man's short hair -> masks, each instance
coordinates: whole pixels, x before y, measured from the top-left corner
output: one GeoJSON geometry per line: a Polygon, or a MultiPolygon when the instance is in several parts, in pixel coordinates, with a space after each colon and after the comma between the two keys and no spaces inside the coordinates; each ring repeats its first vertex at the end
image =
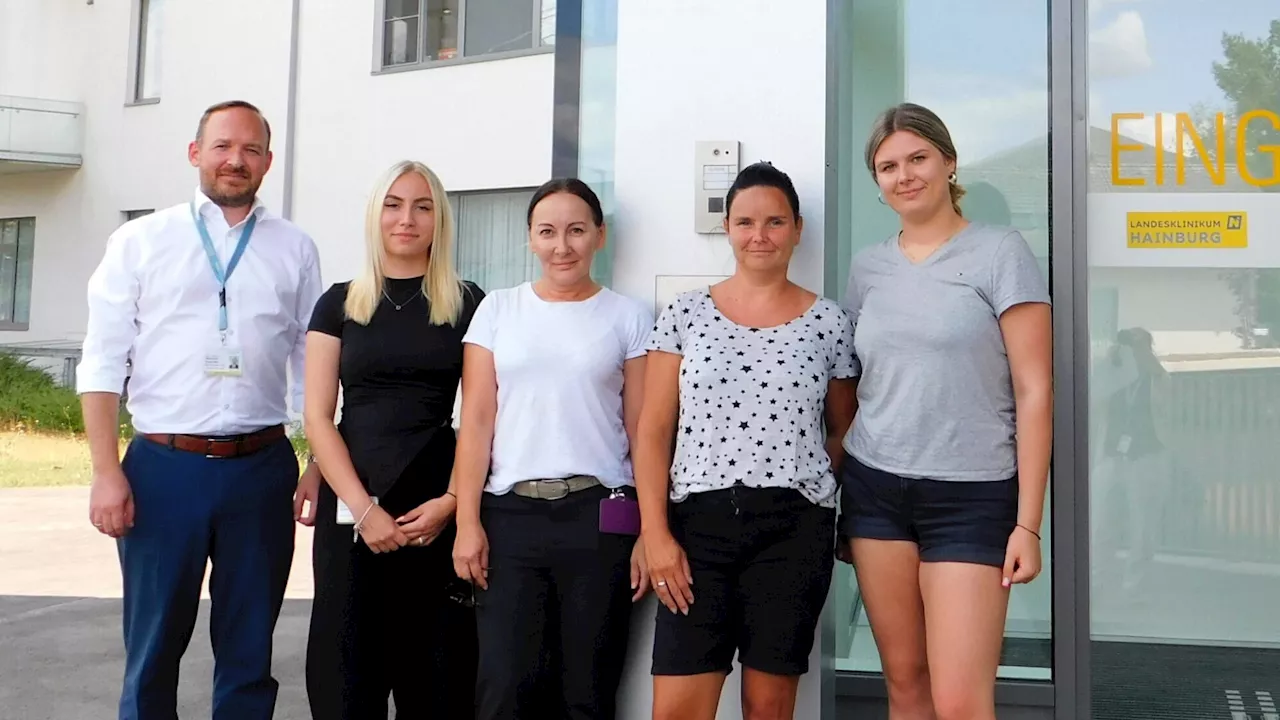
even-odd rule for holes
{"type": "Polygon", "coordinates": [[[246,101],[238,100],[231,100],[218,103],[205,110],[200,119],[195,139],[197,144],[201,143],[208,120],[213,114],[225,110],[240,108],[254,112],[261,119],[267,135],[267,147],[270,148],[271,132],[270,124],[260,110],[254,105],[246,101]]]}

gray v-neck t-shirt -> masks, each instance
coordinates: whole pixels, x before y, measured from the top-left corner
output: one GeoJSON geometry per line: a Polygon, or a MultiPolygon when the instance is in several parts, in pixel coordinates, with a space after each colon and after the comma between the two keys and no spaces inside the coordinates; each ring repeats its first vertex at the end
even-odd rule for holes
{"type": "Polygon", "coordinates": [[[896,235],[857,254],[852,261],[844,305],[855,326],[854,347],[861,368],[856,418],[843,443],[845,450],[864,465],[905,477],[952,481],[997,481],[1016,475],[1015,406],[1010,367],[998,318],[1011,307],[1024,303],[1051,302],[1042,272],[1022,235],[1014,229],[971,223],[924,260],[913,264],[902,252],[896,235]]]}

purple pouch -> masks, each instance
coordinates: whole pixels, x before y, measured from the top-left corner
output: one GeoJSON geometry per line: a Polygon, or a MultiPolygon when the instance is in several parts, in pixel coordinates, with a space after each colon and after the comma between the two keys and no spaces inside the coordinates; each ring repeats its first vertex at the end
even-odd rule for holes
{"type": "Polygon", "coordinates": [[[600,500],[599,521],[599,530],[603,533],[638,536],[640,531],[640,516],[638,503],[615,490],[610,497],[600,500]]]}

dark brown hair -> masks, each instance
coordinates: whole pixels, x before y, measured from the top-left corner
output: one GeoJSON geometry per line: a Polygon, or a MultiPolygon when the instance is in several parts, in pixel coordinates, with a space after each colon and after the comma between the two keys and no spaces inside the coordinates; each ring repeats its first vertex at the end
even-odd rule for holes
{"type": "Polygon", "coordinates": [[[594,223],[597,227],[604,226],[604,216],[601,204],[596,194],[586,183],[579,179],[571,178],[558,178],[547,181],[534,192],[527,209],[527,226],[532,227],[532,215],[537,205],[546,198],[557,193],[568,193],[576,196],[585,202],[590,209],[594,223]]]}
{"type": "Polygon", "coordinates": [[[240,100],[231,100],[218,103],[205,110],[200,119],[195,139],[197,144],[202,142],[206,126],[211,116],[218,112],[233,109],[244,109],[254,112],[262,121],[267,137],[267,147],[270,148],[271,132],[270,124],[259,109],[249,102],[240,100]]]}

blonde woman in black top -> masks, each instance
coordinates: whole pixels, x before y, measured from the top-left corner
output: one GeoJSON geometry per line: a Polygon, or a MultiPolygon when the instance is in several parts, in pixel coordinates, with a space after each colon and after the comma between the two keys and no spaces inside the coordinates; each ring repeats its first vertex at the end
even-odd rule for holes
{"type": "Polygon", "coordinates": [[[397,718],[474,718],[475,628],[468,589],[454,575],[451,556],[456,495],[449,484],[455,444],[451,416],[462,368],[462,339],[483,292],[455,275],[452,254],[454,220],[443,187],[434,174],[420,163],[401,162],[386,172],[370,200],[366,221],[367,257],[364,272],[350,283],[335,284],[317,301],[307,342],[305,427],[325,480],[319,494],[314,545],[315,592],[307,654],[307,688],[314,719],[388,718],[388,696],[394,697],[397,718]],[[343,393],[342,423],[334,425],[339,386],[343,393]]]}

